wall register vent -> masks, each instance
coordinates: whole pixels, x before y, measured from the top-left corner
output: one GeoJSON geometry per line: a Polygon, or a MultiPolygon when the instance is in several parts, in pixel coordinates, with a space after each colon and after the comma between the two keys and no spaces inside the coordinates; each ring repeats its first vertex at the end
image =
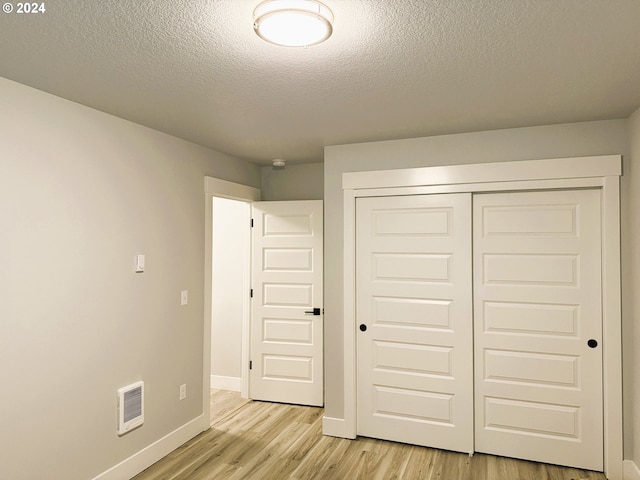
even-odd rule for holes
{"type": "Polygon", "coordinates": [[[143,424],[144,418],[144,382],[140,381],[118,389],[118,415],[119,419],[118,426],[118,435],[122,435],[130,431],[143,424]]]}

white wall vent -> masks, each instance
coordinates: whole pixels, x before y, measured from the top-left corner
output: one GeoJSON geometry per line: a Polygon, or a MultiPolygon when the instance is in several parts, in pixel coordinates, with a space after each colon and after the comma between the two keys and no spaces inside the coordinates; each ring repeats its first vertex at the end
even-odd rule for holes
{"type": "Polygon", "coordinates": [[[134,429],[142,424],[144,420],[144,381],[139,381],[129,385],[118,389],[118,414],[119,420],[118,435],[122,435],[134,429]]]}

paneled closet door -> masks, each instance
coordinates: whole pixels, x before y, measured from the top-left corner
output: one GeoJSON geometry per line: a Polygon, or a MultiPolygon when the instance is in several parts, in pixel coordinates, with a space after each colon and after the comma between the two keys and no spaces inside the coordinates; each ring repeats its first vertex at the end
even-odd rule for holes
{"type": "Polygon", "coordinates": [[[474,260],[475,386],[476,451],[595,470],[603,470],[602,338],[601,281],[601,233],[600,192],[596,190],[577,190],[517,193],[479,194],[474,196],[474,260]]]}
{"type": "Polygon", "coordinates": [[[358,435],[465,452],[473,452],[473,387],[472,350],[471,195],[467,193],[396,197],[358,198],[356,204],[357,356],[358,435]]]}

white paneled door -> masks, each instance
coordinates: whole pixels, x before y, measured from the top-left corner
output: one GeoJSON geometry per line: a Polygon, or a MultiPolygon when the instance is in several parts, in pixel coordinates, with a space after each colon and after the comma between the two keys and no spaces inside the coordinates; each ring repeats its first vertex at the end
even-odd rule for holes
{"type": "Polygon", "coordinates": [[[601,256],[600,193],[595,190],[492,194],[474,195],[474,262],[476,451],[603,471],[603,457],[601,256]]]}
{"type": "Polygon", "coordinates": [[[260,400],[319,406],[323,403],[323,202],[319,201],[288,201],[284,202],[257,202],[252,204],[252,290],[251,341],[250,398],[260,400]]]}
{"type": "Polygon", "coordinates": [[[361,435],[464,452],[480,452],[603,471],[603,389],[601,254],[601,203],[599,189],[488,194],[441,194],[394,197],[356,198],[357,433],[361,435]]]}
{"type": "Polygon", "coordinates": [[[473,452],[472,308],[471,289],[471,194],[453,194],[405,197],[359,198],[356,203],[357,233],[356,258],[357,306],[357,376],[358,434],[366,436],[465,452],[473,452]]]}

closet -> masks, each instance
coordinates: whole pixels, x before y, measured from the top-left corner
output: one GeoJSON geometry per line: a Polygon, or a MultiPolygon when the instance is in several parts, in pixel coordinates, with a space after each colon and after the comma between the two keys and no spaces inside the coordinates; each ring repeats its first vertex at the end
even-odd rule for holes
{"type": "Polygon", "coordinates": [[[601,190],[596,188],[485,193],[441,193],[395,196],[365,196],[355,199],[355,286],[357,434],[467,453],[479,452],[603,471],[603,376],[602,233],[601,190]]]}

